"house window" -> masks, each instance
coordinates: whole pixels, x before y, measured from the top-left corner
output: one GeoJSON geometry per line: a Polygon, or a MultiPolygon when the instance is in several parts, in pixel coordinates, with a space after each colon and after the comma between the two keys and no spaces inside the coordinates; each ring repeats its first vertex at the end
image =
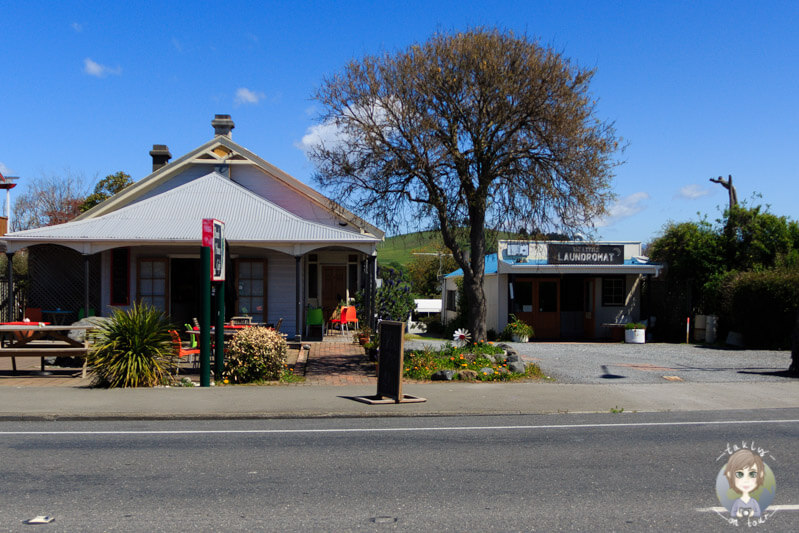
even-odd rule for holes
{"type": "Polygon", "coordinates": [[[237,288],[236,315],[246,315],[251,316],[254,322],[266,322],[266,260],[254,259],[239,259],[237,263],[236,282],[237,288]]]}
{"type": "MultiPolygon", "coordinates": [[[[318,291],[319,287],[318,278],[318,263],[314,262],[309,262],[308,267],[308,298],[318,298],[318,291]]],[[[315,261],[316,257],[311,255],[310,261],[315,261]]]]}
{"type": "Polygon", "coordinates": [[[117,305],[126,306],[130,304],[129,297],[130,252],[129,248],[118,248],[111,251],[110,285],[111,291],[111,305],[117,305]]]}
{"type": "Polygon", "coordinates": [[[139,260],[137,287],[138,287],[138,295],[137,299],[154,307],[168,313],[167,300],[167,259],[151,259],[143,258],[139,260]]]}
{"type": "Polygon", "coordinates": [[[347,277],[348,297],[350,298],[354,298],[357,292],[358,288],[358,270],[357,255],[349,255],[348,262],[348,279],[347,277]]]}
{"type": "Polygon", "coordinates": [[[446,309],[449,311],[457,311],[457,290],[447,290],[446,297],[446,309]]]}
{"type": "Polygon", "coordinates": [[[622,306],[625,304],[626,294],[626,288],[625,279],[622,275],[617,277],[606,277],[602,278],[602,305],[606,307],[615,306],[622,306]]]}

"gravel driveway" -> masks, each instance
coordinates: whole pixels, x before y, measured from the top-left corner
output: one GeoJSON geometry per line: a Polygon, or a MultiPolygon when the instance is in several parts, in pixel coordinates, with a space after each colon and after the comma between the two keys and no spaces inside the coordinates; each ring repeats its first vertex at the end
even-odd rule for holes
{"type": "MultiPolygon", "coordinates": [[[[791,362],[790,351],[728,349],[698,345],[655,343],[642,344],[606,343],[558,343],[532,342],[528,343],[507,343],[527,361],[535,362],[545,373],[561,383],[664,383],[668,381],[703,382],[769,381],[782,382],[793,379],[784,375],[791,362]]],[[[424,345],[441,345],[442,341],[412,340],[405,343],[406,349],[417,349],[424,345]]]]}

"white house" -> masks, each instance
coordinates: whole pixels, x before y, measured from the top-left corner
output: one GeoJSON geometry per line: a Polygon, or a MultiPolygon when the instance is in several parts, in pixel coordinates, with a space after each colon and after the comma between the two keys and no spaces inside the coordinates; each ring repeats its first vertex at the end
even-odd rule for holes
{"type": "MultiPolygon", "coordinates": [[[[658,276],[662,267],[641,256],[641,242],[499,241],[498,253],[486,256],[484,289],[487,302],[487,330],[503,331],[511,314],[533,326],[537,339],[593,339],[611,337],[617,324],[641,320],[641,287],[645,276],[658,276]]],[[[456,317],[457,303],[456,279],[462,276],[462,271],[458,270],[446,276],[445,292],[442,296],[443,309],[442,318],[446,322],[456,317]]]]}
{"type": "Polygon", "coordinates": [[[72,310],[75,318],[89,310],[106,316],[115,308],[126,308],[139,299],[163,309],[175,323],[185,323],[200,313],[200,256],[202,219],[213,218],[224,221],[228,255],[225,290],[227,315],[250,314],[255,321],[275,323],[282,318],[282,332],[300,335],[307,305],[333,308],[363,288],[369,296],[374,290],[376,246],[385,233],[233,141],[230,134],[235,125],[228,115],[217,115],[212,122],[215,132],[211,140],[173,161],[166,145],[153,145],[153,173],[68,223],[3,235],[9,254],[27,247],[29,254],[30,285],[28,307],[72,310]]]}

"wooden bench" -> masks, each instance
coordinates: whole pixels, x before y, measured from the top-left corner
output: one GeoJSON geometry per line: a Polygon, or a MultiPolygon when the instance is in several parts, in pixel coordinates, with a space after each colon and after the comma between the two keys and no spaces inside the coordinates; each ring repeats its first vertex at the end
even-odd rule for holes
{"type": "Polygon", "coordinates": [[[75,325],[39,325],[34,322],[29,325],[0,325],[0,357],[12,357],[12,372],[16,374],[16,357],[41,357],[41,370],[45,371],[45,357],[84,357],[84,363],[81,376],[86,377],[87,365],[86,357],[90,348],[87,334],[82,342],[76,341],[68,337],[70,331],[81,330],[87,331],[96,328],[96,326],[75,325]],[[46,337],[52,340],[42,340],[46,337]]]}

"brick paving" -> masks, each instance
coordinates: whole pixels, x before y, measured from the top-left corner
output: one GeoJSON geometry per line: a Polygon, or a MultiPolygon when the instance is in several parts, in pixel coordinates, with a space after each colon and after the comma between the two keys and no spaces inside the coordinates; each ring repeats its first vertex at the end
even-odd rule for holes
{"type": "Polygon", "coordinates": [[[368,360],[362,347],[353,341],[352,335],[347,333],[333,333],[325,336],[323,342],[317,342],[307,343],[310,347],[305,366],[305,383],[312,385],[376,385],[376,366],[368,360]]]}

